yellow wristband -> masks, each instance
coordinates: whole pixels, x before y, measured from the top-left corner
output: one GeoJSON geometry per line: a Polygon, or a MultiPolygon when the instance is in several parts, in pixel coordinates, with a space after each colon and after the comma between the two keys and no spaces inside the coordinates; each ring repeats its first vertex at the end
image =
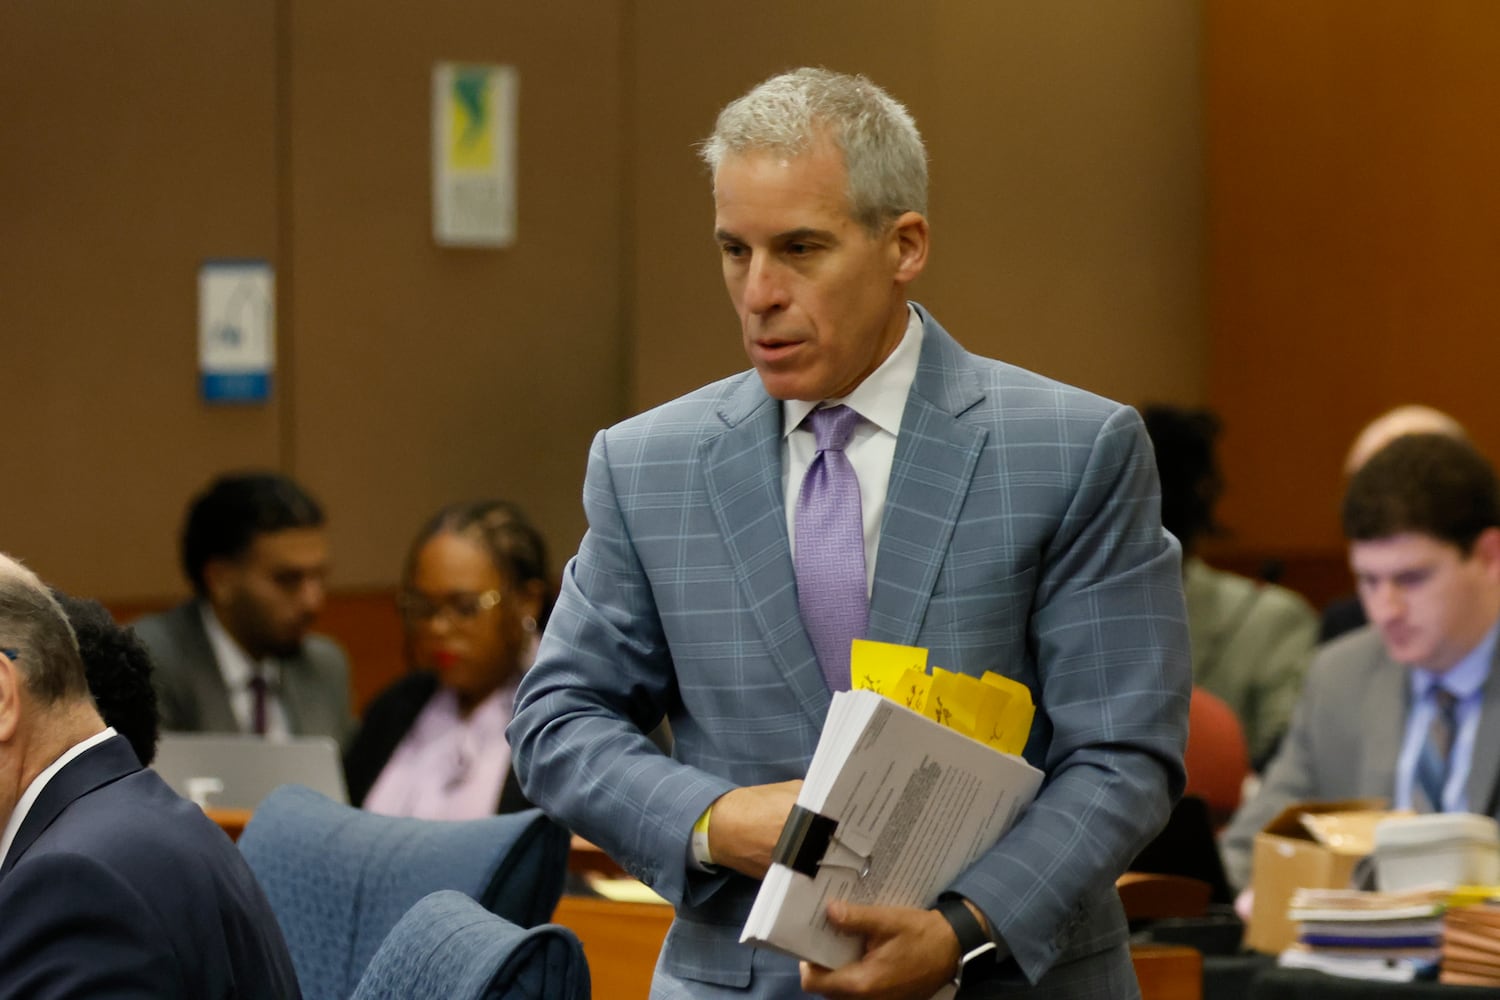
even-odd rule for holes
{"type": "Polygon", "coordinates": [[[691,845],[694,858],[701,864],[705,866],[710,866],[714,864],[711,853],[708,834],[712,807],[711,804],[703,813],[695,823],[692,830],[691,845]]]}

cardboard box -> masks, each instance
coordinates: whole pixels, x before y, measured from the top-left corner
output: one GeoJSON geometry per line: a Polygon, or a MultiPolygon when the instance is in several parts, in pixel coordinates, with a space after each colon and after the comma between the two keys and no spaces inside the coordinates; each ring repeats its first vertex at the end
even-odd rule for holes
{"type": "Polygon", "coordinates": [[[1297,941],[1296,924],[1287,917],[1288,904],[1296,888],[1345,888],[1358,862],[1373,850],[1373,825],[1390,814],[1382,811],[1385,801],[1377,799],[1335,801],[1298,803],[1286,808],[1255,837],[1252,856],[1253,908],[1244,943],[1251,949],[1276,954],[1297,941]]]}

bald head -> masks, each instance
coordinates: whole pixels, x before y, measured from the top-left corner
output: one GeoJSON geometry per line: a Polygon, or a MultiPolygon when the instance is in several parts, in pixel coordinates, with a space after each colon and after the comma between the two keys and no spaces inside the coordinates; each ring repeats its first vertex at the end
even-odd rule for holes
{"type": "Polygon", "coordinates": [[[1397,407],[1376,418],[1359,433],[1346,458],[1345,476],[1353,476],[1373,455],[1398,437],[1415,434],[1438,434],[1461,440],[1467,440],[1467,435],[1463,427],[1452,417],[1429,406],[1412,404],[1397,407]]]}

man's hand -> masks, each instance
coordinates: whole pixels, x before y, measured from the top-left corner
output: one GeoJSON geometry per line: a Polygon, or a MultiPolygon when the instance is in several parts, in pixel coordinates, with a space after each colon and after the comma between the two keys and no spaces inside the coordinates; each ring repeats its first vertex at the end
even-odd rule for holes
{"type": "Polygon", "coordinates": [[[948,921],[936,911],[902,907],[864,906],[835,901],[828,906],[828,919],[836,929],[865,937],[865,952],[859,960],[834,971],[806,962],[802,963],[801,983],[803,990],[838,1000],[857,998],[864,1000],[927,1000],[953,980],[960,956],[958,939],[948,921]]]}
{"type": "Polygon", "coordinates": [[[763,878],[771,863],[772,852],[804,782],[799,779],[774,784],[742,787],[728,792],[713,803],[709,831],[709,850],[715,864],[729,868],[758,880],[763,878]]]}

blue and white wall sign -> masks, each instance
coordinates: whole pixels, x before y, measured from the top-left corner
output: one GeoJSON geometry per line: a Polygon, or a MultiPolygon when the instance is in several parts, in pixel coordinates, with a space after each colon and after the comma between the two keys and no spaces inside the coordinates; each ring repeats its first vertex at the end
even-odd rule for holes
{"type": "Polygon", "coordinates": [[[203,263],[199,271],[199,348],[200,392],[204,401],[212,403],[259,403],[269,399],[275,357],[274,298],[274,275],[269,262],[256,260],[211,260],[203,263]]]}

